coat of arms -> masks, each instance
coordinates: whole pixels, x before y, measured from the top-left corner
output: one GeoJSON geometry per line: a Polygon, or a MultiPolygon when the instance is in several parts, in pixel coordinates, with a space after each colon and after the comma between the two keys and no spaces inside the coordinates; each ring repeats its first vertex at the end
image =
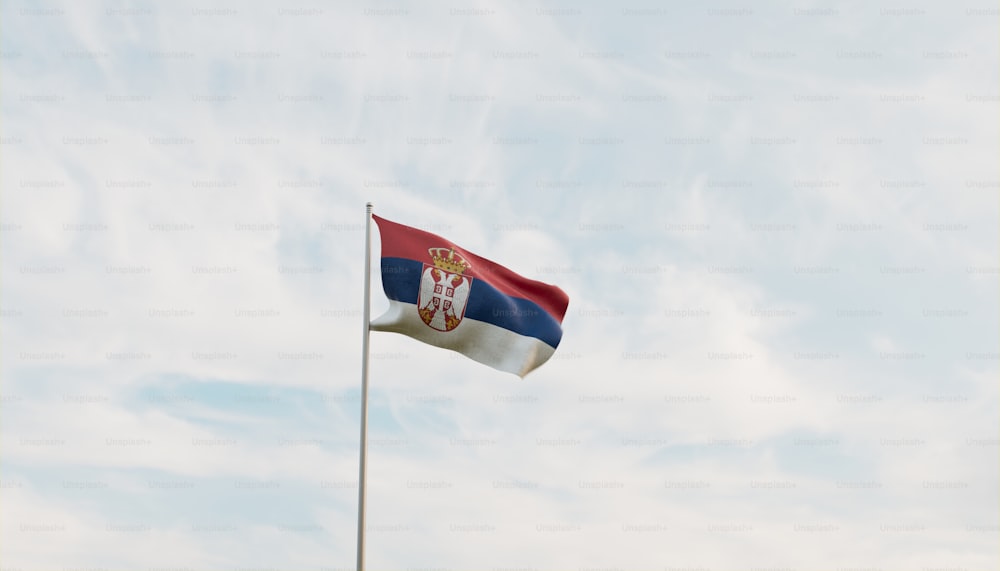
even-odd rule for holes
{"type": "Polygon", "coordinates": [[[455,329],[463,318],[473,278],[462,274],[471,266],[463,257],[450,248],[439,247],[428,249],[433,265],[424,264],[418,297],[418,311],[423,321],[429,326],[439,331],[446,332],[455,329]]]}

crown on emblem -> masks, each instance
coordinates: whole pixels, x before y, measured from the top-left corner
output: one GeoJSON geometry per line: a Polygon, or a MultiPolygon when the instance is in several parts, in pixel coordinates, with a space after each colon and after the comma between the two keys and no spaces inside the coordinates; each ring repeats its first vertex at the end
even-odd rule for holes
{"type": "Polygon", "coordinates": [[[470,267],[470,264],[460,255],[456,253],[450,248],[439,247],[427,249],[432,259],[434,266],[450,273],[460,274],[470,267]]]}

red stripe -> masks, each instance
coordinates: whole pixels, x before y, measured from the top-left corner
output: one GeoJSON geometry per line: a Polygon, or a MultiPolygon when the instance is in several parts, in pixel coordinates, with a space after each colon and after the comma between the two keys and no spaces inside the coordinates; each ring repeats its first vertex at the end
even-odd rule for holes
{"type": "Polygon", "coordinates": [[[570,299],[559,287],[526,278],[496,263],[476,255],[435,234],[393,222],[373,214],[373,218],[378,225],[382,244],[382,257],[396,257],[431,263],[431,257],[427,249],[441,247],[450,248],[467,260],[470,266],[464,273],[487,282],[506,295],[531,300],[537,304],[561,324],[570,299]]]}

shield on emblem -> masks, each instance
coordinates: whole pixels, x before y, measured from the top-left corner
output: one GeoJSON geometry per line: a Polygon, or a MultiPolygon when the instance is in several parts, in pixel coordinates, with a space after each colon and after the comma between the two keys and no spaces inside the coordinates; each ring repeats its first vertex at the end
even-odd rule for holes
{"type": "Polygon", "coordinates": [[[439,331],[446,332],[455,329],[463,318],[473,278],[424,263],[417,303],[419,313],[423,321],[429,326],[439,331]]]}

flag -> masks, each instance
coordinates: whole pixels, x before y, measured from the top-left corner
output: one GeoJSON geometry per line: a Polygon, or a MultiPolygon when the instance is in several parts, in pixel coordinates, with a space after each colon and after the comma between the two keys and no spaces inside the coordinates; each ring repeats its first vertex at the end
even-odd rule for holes
{"type": "Polygon", "coordinates": [[[452,350],[493,368],[523,376],[544,363],[552,356],[562,337],[562,321],[569,303],[568,296],[558,287],[525,278],[502,266],[472,253],[437,235],[393,222],[374,215],[381,237],[381,271],[383,287],[390,304],[388,311],[371,323],[372,330],[400,333],[432,345],[452,350]]]}

